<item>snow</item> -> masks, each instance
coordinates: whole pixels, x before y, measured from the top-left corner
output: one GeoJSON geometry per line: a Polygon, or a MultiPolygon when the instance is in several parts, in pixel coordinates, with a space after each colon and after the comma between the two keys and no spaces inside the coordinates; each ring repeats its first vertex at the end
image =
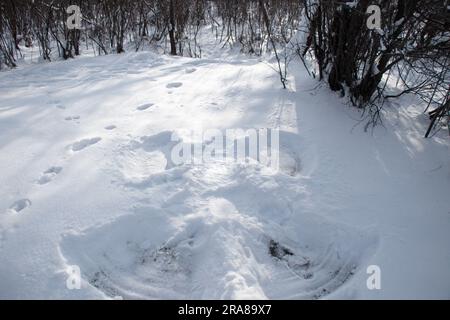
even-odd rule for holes
{"type": "Polygon", "coordinates": [[[278,76],[264,60],[232,54],[225,59],[213,54],[201,59],[173,57],[140,52],[29,65],[0,75],[0,298],[106,298],[195,299],[446,298],[450,298],[450,198],[450,142],[445,135],[422,139],[427,123],[421,114],[423,107],[414,97],[405,97],[385,110],[385,124],[368,133],[358,123],[359,113],[308,76],[300,63],[292,63],[288,90],[281,89],[278,76]],[[171,159],[174,135],[187,142],[183,129],[200,130],[208,128],[278,128],[280,132],[280,171],[274,171],[256,162],[242,163],[223,161],[177,165],[171,159]],[[68,267],[78,265],[83,276],[81,290],[69,290],[66,285],[68,267]],[[377,264],[381,271],[382,290],[368,290],[366,268],[377,264]]]}

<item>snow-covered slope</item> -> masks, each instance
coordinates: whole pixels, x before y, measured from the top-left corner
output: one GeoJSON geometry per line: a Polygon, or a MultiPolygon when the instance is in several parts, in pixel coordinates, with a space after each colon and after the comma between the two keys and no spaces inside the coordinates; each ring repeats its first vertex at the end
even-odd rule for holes
{"type": "Polygon", "coordinates": [[[277,75],[265,62],[250,58],[231,56],[227,59],[194,59],[162,56],[141,52],[36,65],[0,74],[0,298],[105,298],[119,296],[126,298],[275,298],[450,298],[450,142],[446,137],[422,138],[426,121],[421,122],[420,105],[412,98],[387,111],[384,125],[367,134],[357,125],[358,113],[307,76],[300,66],[293,65],[289,90],[281,90],[277,75]],[[186,129],[217,128],[268,128],[280,128],[280,169],[277,173],[256,163],[242,164],[223,162],[174,166],[170,162],[171,135],[186,129]],[[83,282],[80,291],[66,288],[67,268],[72,265],[80,266],[83,282]],[[368,290],[366,269],[370,264],[381,267],[382,290],[368,290]]]}

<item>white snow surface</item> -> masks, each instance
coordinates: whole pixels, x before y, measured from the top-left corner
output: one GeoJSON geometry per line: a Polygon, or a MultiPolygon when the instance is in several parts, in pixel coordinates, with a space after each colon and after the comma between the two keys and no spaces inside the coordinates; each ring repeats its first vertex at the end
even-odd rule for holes
{"type": "Polygon", "coordinates": [[[128,299],[221,299],[450,298],[450,139],[443,134],[423,140],[427,119],[422,115],[423,107],[414,97],[404,97],[396,106],[386,107],[384,124],[366,133],[358,122],[361,114],[308,76],[299,64],[292,64],[288,90],[282,90],[277,75],[264,60],[236,55],[198,59],[155,55],[147,51],[30,65],[16,70],[0,73],[0,299],[28,298],[95,299],[122,297],[128,299]],[[181,130],[202,128],[280,128],[280,171],[270,170],[257,163],[214,162],[191,165],[173,165],[170,161],[171,135],[181,130]],[[68,268],[73,265],[81,267],[82,289],[69,290],[66,285],[68,268]],[[381,270],[381,290],[369,290],[366,285],[369,265],[378,265],[381,270]]]}

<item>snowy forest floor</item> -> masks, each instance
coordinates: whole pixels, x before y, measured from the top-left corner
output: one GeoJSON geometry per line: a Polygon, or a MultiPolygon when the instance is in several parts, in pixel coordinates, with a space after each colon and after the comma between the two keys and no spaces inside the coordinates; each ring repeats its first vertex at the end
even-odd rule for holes
{"type": "Polygon", "coordinates": [[[0,74],[0,298],[180,298],[280,299],[319,298],[450,298],[450,141],[445,132],[430,139],[422,139],[428,123],[422,112],[424,107],[413,97],[407,96],[386,107],[383,126],[376,127],[373,132],[364,132],[358,111],[309,76],[299,63],[292,63],[288,90],[282,90],[276,73],[263,60],[236,55],[198,59],[171,57],[140,52],[38,64],[0,74]],[[280,128],[281,170],[273,172],[258,165],[215,162],[198,165],[168,166],[172,134],[183,128],[280,128]],[[67,290],[67,266],[80,266],[83,282],[80,290],[67,290]],[[381,290],[367,290],[368,265],[378,265],[381,270],[381,290]]]}

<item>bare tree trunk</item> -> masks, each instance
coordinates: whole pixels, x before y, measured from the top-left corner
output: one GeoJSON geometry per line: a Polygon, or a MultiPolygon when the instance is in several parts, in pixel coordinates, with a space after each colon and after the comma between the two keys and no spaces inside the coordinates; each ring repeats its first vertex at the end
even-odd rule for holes
{"type": "Polygon", "coordinates": [[[171,50],[171,55],[177,55],[176,43],[175,36],[175,23],[174,4],[174,0],[170,0],[169,15],[169,34],[171,50]]]}

